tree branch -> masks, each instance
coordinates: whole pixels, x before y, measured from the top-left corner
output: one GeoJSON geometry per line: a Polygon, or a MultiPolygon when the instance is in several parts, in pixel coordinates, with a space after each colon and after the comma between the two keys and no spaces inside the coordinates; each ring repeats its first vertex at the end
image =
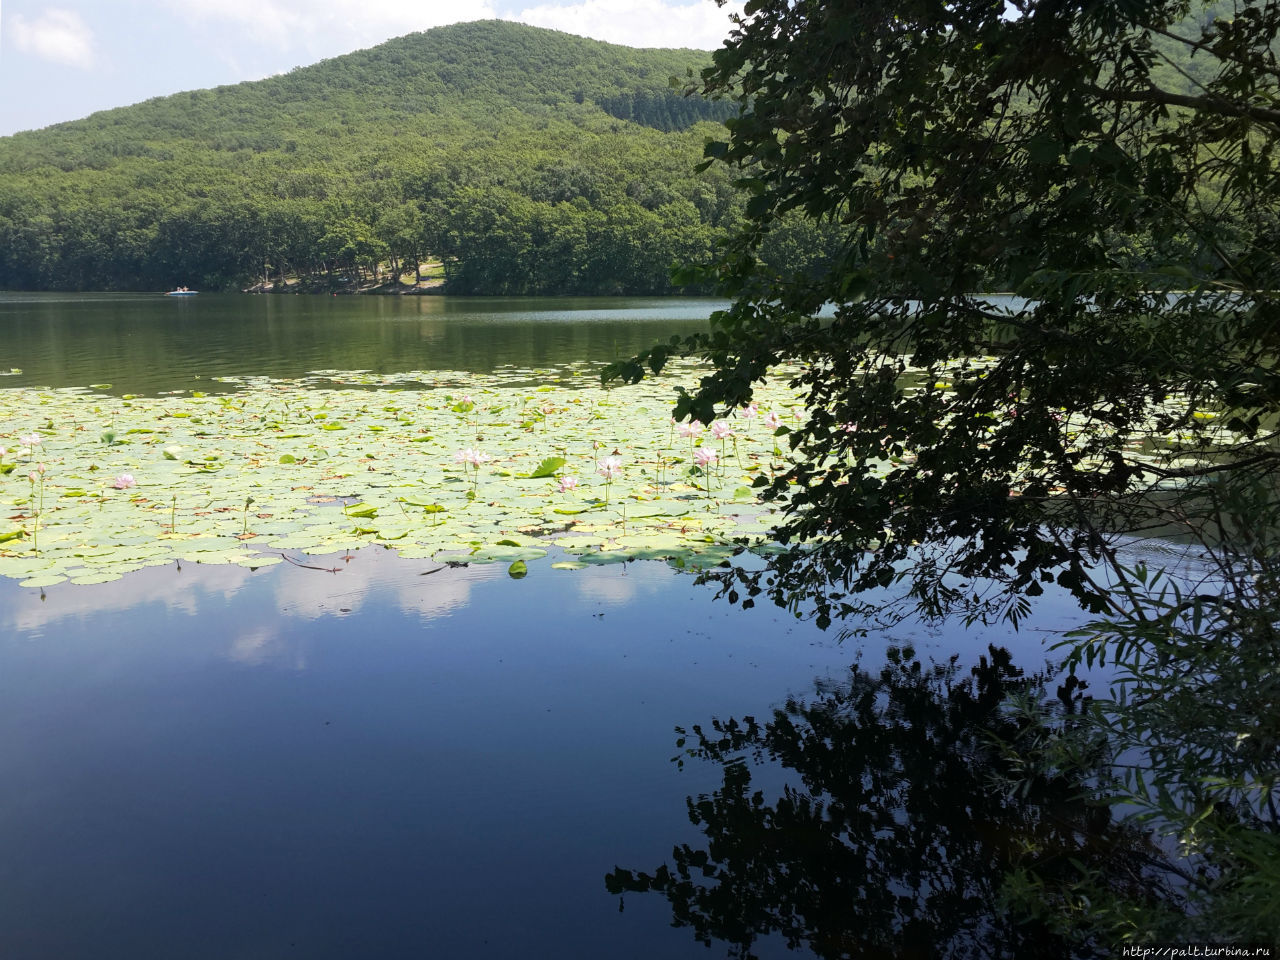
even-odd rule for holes
{"type": "Polygon", "coordinates": [[[1257,122],[1280,127],[1280,110],[1264,107],[1240,104],[1214,95],[1195,96],[1174,93],[1152,86],[1144,90],[1114,90],[1087,84],[1085,89],[1101,98],[1129,102],[1153,103],[1171,106],[1180,106],[1224,116],[1247,118],[1257,122]]]}

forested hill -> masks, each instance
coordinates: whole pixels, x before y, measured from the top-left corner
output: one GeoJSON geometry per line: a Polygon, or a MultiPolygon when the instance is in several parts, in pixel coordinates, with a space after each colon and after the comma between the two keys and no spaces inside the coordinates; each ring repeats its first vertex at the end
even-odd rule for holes
{"type": "Polygon", "coordinates": [[[636,50],[508,22],[490,21],[455,25],[409,36],[262,81],[169,96],[0,140],[0,289],[161,289],[180,283],[207,289],[234,289],[269,278],[303,277],[314,286],[348,286],[389,266],[411,279],[417,264],[442,259],[452,291],[482,293],[666,292],[670,263],[703,255],[721,228],[737,219],[741,201],[722,172],[694,173],[704,142],[732,107],[681,96],[667,81],[706,64],[709,54],[687,50],[636,50]]]}

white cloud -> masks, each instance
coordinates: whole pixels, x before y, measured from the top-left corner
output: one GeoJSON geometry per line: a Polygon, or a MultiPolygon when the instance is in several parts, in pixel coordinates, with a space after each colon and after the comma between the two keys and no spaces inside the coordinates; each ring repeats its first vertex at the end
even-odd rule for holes
{"type": "Polygon", "coordinates": [[[664,0],[582,0],[582,2],[565,4],[547,3],[524,9],[508,17],[521,22],[633,47],[685,47],[699,49],[714,49],[722,45],[730,29],[730,13],[741,13],[742,3],[732,2],[721,8],[710,0],[694,0],[688,3],[668,2],[664,0]]]}
{"type": "Polygon", "coordinates": [[[14,44],[17,49],[57,63],[86,69],[93,65],[94,56],[92,32],[80,16],[72,11],[52,7],[32,21],[16,13],[11,19],[9,25],[14,44]]]}

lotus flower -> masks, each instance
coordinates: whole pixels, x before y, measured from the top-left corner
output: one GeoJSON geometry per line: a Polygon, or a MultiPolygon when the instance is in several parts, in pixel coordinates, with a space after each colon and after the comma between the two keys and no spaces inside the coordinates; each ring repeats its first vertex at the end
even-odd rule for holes
{"type": "Polygon", "coordinates": [[[710,428],[711,436],[716,439],[723,440],[734,433],[731,427],[725,420],[718,420],[713,422],[710,428]]]}
{"type": "Polygon", "coordinates": [[[620,457],[616,456],[609,456],[599,460],[597,471],[603,478],[610,481],[619,477],[622,475],[622,461],[620,457]]]}
{"type": "Polygon", "coordinates": [[[454,456],[455,462],[467,464],[479,468],[483,463],[487,462],[491,459],[488,455],[477,449],[471,448],[467,448],[462,450],[457,451],[454,456]]]}
{"type": "Polygon", "coordinates": [[[772,411],[766,415],[763,421],[764,426],[771,431],[775,431],[780,427],[782,422],[780,417],[776,412],[772,411]]]}
{"type": "Polygon", "coordinates": [[[574,490],[578,485],[578,479],[573,476],[567,475],[559,478],[559,492],[564,493],[574,490]]]}
{"type": "Polygon", "coordinates": [[[742,419],[749,420],[756,418],[759,414],[758,404],[753,401],[740,409],[738,414],[742,419]]]}
{"type": "Polygon", "coordinates": [[[115,478],[112,485],[116,489],[126,489],[134,487],[138,484],[135,479],[130,473],[123,473],[115,478]]]}
{"type": "Polygon", "coordinates": [[[693,438],[699,435],[703,430],[703,426],[701,422],[696,419],[688,423],[680,423],[678,426],[678,432],[682,438],[693,438]]]}
{"type": "Polygon", "coordinates": [[[699,467],[706,468],[716,462],[718,458],[718,454],[713,450],[705,446],[699,448],[695,451],[694,458],[696,463],[699,467]]]}
{"type": "Polygon", "coordinates": [[[29,447],[40,446],[42,439],[39,434],[33,432],[29,434],[19,437],[19,442],[23,445],[29,447]]]}

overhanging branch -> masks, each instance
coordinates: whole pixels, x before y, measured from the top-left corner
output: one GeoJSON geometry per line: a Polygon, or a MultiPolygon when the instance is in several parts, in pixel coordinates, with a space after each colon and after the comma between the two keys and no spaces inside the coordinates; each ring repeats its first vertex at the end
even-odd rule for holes
{"type": "Polygon", "coordinates": [[[1197,96],[1173,93],[1153,86],[1143,90],[1124,90],[1110,89],[1091,85],[1085,89],[1101,98],[1126,102],[1151,103],[1173,106],[1179,106],[1223,116],[1241,117],[1280,127],[1280,110],[1254,105],[1242,104],[1213,95],[1201,95],[1197,96]]]}

